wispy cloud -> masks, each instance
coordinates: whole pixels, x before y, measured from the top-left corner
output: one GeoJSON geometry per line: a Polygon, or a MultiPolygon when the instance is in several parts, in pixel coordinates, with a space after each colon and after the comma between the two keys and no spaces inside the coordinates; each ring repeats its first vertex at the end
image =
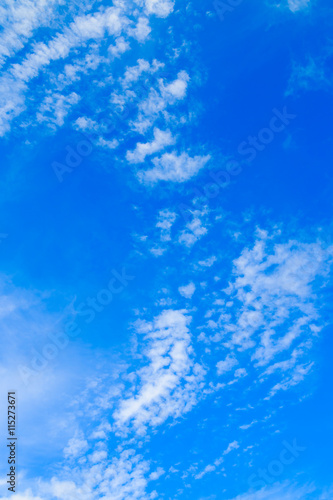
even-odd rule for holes
{"type": "Polygon", "coordinates": [[[311,485],[299,486],[301,487],[294,486],[287,482],[266,487],[258,491],[245,493],[231,499],[229,500],[302,500],[310,494],[314,492],[315,488],[311,485]]]}
{"type": "Polygon", "coordinates": [[[315,90],[330,90],[332,86],[331,70],[328,61],[332,50],[327,49],[325,54],[322,54],[315,57],[311,56],[308,56],[307,61],[302,63],[294,61],[291,74],[286,92],[286,96],[293,95],[297,95],[300,93],[315,90]]]}
{"type": "Polygon", "coordinates": [[[154,168],[144,171],[139,172],[138,176],[142,182],[154,184],[160,181],[170,181],[178,183],[186,182],[187,181],[198,173],[206,164],[210,158],[210,155],[202,156],[197,156],[191,157],[188,153],[184,152],[178,155],[176,151],[169,153],[165,153],[159,158],[153,159],[154,168]]]}
{"type": "Polygon", "coordinates": [[[168,418],[176,418],[189,411],[198,399],[198,393],[203,374],[203,368],[196,364],[191,354],[191,337],[188,326],[191,319],[185,311],[165,310],[151,322],[139,321],[136,328],[139,335],[143,337],[146,344],[143,353],[148,362],[136,372],[137,384],[130,389],[129,393],[134,395],[127,397],[125,395],[114,414],[115,424],[115,429],[127,433],[132,427],[138,434],[144,434],[148,427],[154,427],[160,425],[168,418]]]}
{"type": "Polygon", "coordinates": [[[156,16],[161,17],[163,18],[168,16],[173,10],[174,6],[174,2],[170,0],[145,0],[146,10],[147,8],[148,13],[152,13],[158,15],[156,16]]]}
{"type": "Polygon", "coordinates": [[[311,1],[312,0],[288,0],[288,4],[289,8],[292,12],[296,12],[302,10],[306,8],[310,5],[311,1]]]}
{"type": "Polygon", "coordinates": [[[196,288],[193,282],[192,282],[187,285],[182,286],[178,289],[180,294],[186,298],[190,298],[192,297],[194,293],[196,288]]]}
{"type": "Polygon", "coordinates": [[[169,130],[165,131],[160,130],[156,128],[154,130],[154,138],[151,142],[145,143],[138,143],[134,151],[129,151],[126,153],[126,157],[129,162],[135,164],[144,162],[146,157],[151,155],[163,149],[167,146],[169,146],[175,143],[175,140],[169,130]]]}
{"type": "MultiPolygon", "coordinates": [[[[270,377],[272,385],[268,397],[272,397],[280,390],[286,390],[300,383],[313,367],[313,362],[308,353],[320,330],[325,324],[319,317],[316,291],[320,286],[320,280],[325,280],[332,261],[332,248],[323,246],[319,243],[303,243],[292,240],[285,243],[274,243],[274,237],[263,231],[259,232],[259,237],[253,247],[244,249],[239,258],[234,260],[233,278],[225,291],[227,302],[221,302],[215,317],[212,313],[206,326],[212,342],[221,341],[226,349],[226,357],[217,363],[218,374],[224,377],[240,362],[243,369],[245,360],[260,372],[259,381],[264,382],[270,377]]],[[[202,333],[200,339],[207,340],[206,336],[202,333]]]]}

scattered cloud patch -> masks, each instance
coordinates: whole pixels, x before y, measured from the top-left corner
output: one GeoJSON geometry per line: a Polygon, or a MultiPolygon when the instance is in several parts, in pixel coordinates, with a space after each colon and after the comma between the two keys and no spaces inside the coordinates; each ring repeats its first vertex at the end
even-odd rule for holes
{"type": "Polygon", "coordinates": [[[192,298],[196,288],[193,282],[192,282],[188,284],[189,285],[179,287],[179,293],[184,297],[189,299],[192,298]]]}
{"type": "Polygon", "coordinates": [[[227,449],[223,452],[223,455],[226,455],[230,453],[230,452],[239,448],[239,444],[236,440],[232,442],[228,445],[227,449]]]}
{"type": "Polygon", "coordinates": [[[151,155],[163,149],[167,146],[169,146],[175,143],[175,140],[170,131],[171,130],[163,131],[156,128],[154,130],[154,138],[151,142],[145,143],[138,143],[134,151],[129,151],[126,153],[126,157],[129,162],[135,164],[144,162],[146,157],[151,155]]]}
{"type": "Polygon", "coordinates": [[[315,488],[311,485],[307,485],[299,487],[291,485],[289,482],[283,482],[283,483],[265,487],[262,489],[255,492],[248,492],[228,500],[304,500],[309,495],[314,492],[315,488]]]}
{"type": "Polygon", "coordinates": [[[178,240],[180,244],[190,248],[200,239],[207,234],[208,230],[207,225],[209,225],[205,221],[209,212],[206,208],[202,210],[193,210],[191,214],[192,216],[191,220],[186,223],[185,229],[181,231],[178,240]]]}
{"type": "Polygon", "coordinates": [[[311,0],[288,0],[288,4],[289,8],[292,12],[296,12],[304,9],[308,7],[309,7],[311,0]]]}
{"type": "Polygon", "coordinates": [[[177,183],[182,183],[187,181],[197,174],[207,163],[210,158],[210,155],[190,157],[187,153],[183,152],[179,156],[175,150],[171,153],[165,153],[159,158],[153,159],[154,168],[144,171],[139,172],[138,176],[141,182],[154,184],[160,181],[169,181],[177,183]]]}
{"type": "Polygon", "coordinates": [[[230,355],[228,355],[226,359],[223,361],[219,361],[216,366],[218,375],[221,375],[232,370],[233,367],[238,364],[238,360],[230,355]]]}
{"type": "Polygon", "coordinates": [[[153,427],[161,425],[168,417],[176,418],[189,411],[198,399],[200,386],[204,372],[201,366],[195,363],[190,353],[191,337],[188,327],[191,318],[184,311],[170,310],[165,310],[151,322],[141,321],[137,323],[137,332],[145,339],[147,346],[144,350],[144,355],[148,363],[139,370],[136,375],[138,382],[129,392],[134,395],[121,399],[118,409],[114,412],[115,430],[126,433],[132,428],[139,434],[145,435],[148,426],[153,427]]]}
{"type": "Polygon", "coordinates": [[[217,260],[216,256],[212,256],[204,260],[199,261],[198,264],[201,267],[208,268],[212,267],[217,260]]]}
{"type": "Polygon", "coordinates": [[[308,60],[304,63],[294,62],[286,93],[287,96],[292,95],[297,95],[301,92],[305,92],[319,90],[330,90],[332,87],[332,71],[328,62],[328,60],[331,54],[331,50],[328,50],[326,54],[318,57],[308,57],[308,60]]]}
{"type": "Polygon", "coordinates": [[[166,209],[159,211],[158,222],[157,220],[156,227],[160,229],[160,240],[163,242],[171,241],[171,230],[174,223],[176,221],[177,215],[176,213],[166,209]]]}
{"type": "Polygon", "coordinates": [[[164,18],[168,16],[173,10],[174,6],[174,2],[170,0],[145,0],[145,2],[146,8],[149,14],[154,14],[158,17],[164,18]]]}

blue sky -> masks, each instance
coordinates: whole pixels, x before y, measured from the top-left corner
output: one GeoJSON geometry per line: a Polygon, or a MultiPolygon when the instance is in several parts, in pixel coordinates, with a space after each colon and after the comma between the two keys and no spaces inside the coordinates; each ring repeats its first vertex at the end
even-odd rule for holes
{"type": "Polygon", "coordinates": [[[333,383],[331,310],[333,245],[332,238],[332,6],[325,0],[181,2],[176,0],[84,1],[7,0],[0,10],[0,83],[1,205],[0,216],[1,428],[6,428],[6,391],[16,389],[18,397],[18,480],[15,494],[6,489],[7,462],[5,446],[0,449],[1,497],[17,500],[154,500],[330,500],[333,496],[331,450],[333,445],[331,388],[333,383]]]}

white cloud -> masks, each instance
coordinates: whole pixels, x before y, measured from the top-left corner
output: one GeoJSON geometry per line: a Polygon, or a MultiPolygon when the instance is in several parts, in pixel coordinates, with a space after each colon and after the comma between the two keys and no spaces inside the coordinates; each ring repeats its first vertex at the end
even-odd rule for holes
{"type": "Polygon", "coordinates": [[[236,441],[234,441],[230,443],[227,448],[223,453],[223,455],[229,454],[230,452],[239,448],[239,443],[236,441]]]}
{"type": "Polygon", "coordinates": [[[69,440],[68,444],[65,448],[64,451],[64,455],[67,457],[75,458],[79,456],[82,456],[88,449],[89,448],[88,443],[84,437],[82,431],[76,431],[74,437],[69,440]]]}
{"type": "MultiPolygon", "coordinates": [[[[3,135],[10,130],[11,122],[29,107],[36,108],[34,98],[38,99],[47,89],[50,95],[55,94],[66,85],[72,84],[80,79],[82,74],[86,74],[89,69],[93,70],[102,63],[109,65],[110,58],[100,56],[99,51],[100,45],[110,38],[109,54],[113,57],[119,57],[131,47],[128,38],[134,38],[140,42],[144,41],[151,31],[147,17],[138,9],[133,12],[126,2],[117,1],[113,6],[105,8],[97,6],[99,10],[89,13],[84,13],[85,9],[80,3],[80,14],[67,24],[59,22],[62,30],[57,32],[53,29],[50,39],[27,46],[22,56],[18,57],[14,64],[9,64],[0,81],[0,135],[3,135]],[[25,94],[30,91],[30,81],[38,76],[42,71],[46,77],[43,86],[37,86],[33,99],[26,99],[25,94]],[[87,46],[93,51],[88,61],[86,52],[78,59],[76,49],[87,46]],[[65,71],[54,70],[52,63],[64,61],[65,71]],[[73,64],[68,64],[68,60],[72,55],[76,58],[73,64]]],[[[34,30],[52,23],[54,29],[54,17],[53,8],[57,5],[58,1],[26,0],[19,1],[15,9],[4,9],[4,16],[7,23],[0,39],[0,63],[23,47],[25,42],[32,36],[34,30]]],[[[151,14],[164,15],[171,11],[172,4],[166,1],[148,2],[148,10],[151,14]]],[[[69,15],[78,9],[69,8],[69,15]]],[[[94,2],[90,2],[89,9],[94,8],[94,2]]],[[[59,112],[58,123],[63,123],[59,112]]],[[[170,101],[176,98],[170,94],[170,101]]],[[[184,75],[179,77],[184,80],[184,75]]],[[[32,119],[30,125],[34,124],[32,119]]]]}
{"type": "Polygon", "coordinates": [[[150,480],[156,480],[164,474],[165,474],[165,470],[164,472],[163,468],[159,467],[156,471],[152,472],[149,477],[150,480]]]}
{"type": "MultiPolygon", "coordinates": [[[[183,100],[185,98],[187,91],[189,79],[189,74],[185,71],[179,71],[176,79],[169,83],[165,83],[162,78],[159,79],[157,88],[152,88],[147,98],[142,101],[139,105],[139,112],[137,118],[131,122],[132,129],[142,134],[152,127],[155,121],[162,116],[167,121],[171,121],[171,116],[168,111],[168,107],[173,106],[179,101],[183,100]]],[[[183,118],[175,117],[174,119],[179,125],[179,122],[184,121],[183,118]]]]}
{"type": "Polygon", "coordinates": [[[120,57],[120,55],[124,53],[128,50],[129,50],[130,46],[129,42],[125,40],[123,36],[121,36],[116,39],[116,43],[114,45],[110,45],[108,49],[109,53],[113,55],[112,56],[116,57],[120,57]]]}
{"type": "Polygon", "coordinates": [[[190,157],[187,153],[183,152],[179,156],[175,151],[171,153],[164,153],[162,157],[153,159],[155,167],[149,170],[139,172],[138,176],[141,181],[147,183],[151,183],[153,184],[160,181],[170,181],[180,183],[187,181],[198,173],[206,164],[210,158],[210,155],[190,157]]]}
{"type": "Polygon", "coordinates": [[[2,66],[7,58],[12,56],[19,50],[23,48],[25,44],[33,34],[35,29],[42,27],[46,27],[50,25],[54,14],[54,10],[61,2],[57,0],[48,0],[46,3],[45,0],[20,0],[15,3],[15,8],[11,8],[10,2],[4,2],[2,6],[2,13],[1,24],[3,29],[0,36],[0,66],[2,66]]]}
{"type": "Polygon", "coordinates": [[[166,249],[161,247],[156,246],[151,248],[149,250],[155,257],[159,257],[163,255],[165,253],[166,249]]]}
{"type": "Polygon", "coordinates": [[[232,280],[224,291],[226,297],[225,302],[214,295],[214,303],[219,305],[218,310],[212,310],[206,327],[208,335],[202,332],[200,338],[205,342],[222,342],[226,358],[217,364],[218,374],[227,373],[238,363],[242,366],[234,374],[235,378],[227,384],[234,384],[238,379],[247,376],[247,362],[258,371],[258,382],[271,380],[271,389],[268,389],[267,397],[271,397],[281,390],[287,390],[301,382],[313,367],[313,361],[309,356],[309,351],[324,324],[320,319],[316,306],[317,296],[315,292],[326,278],[332,262],[333,248],[325,248],[319,243],[303,243],[292,240],[285,243],[274,243],[278,235],[270,236],[264,231],[258,231],[258,238],[253,247],[244,249],[239,257],[235,259],[232,280]]]}
{"type": "Polygon", "coordinates": [[[174,98],[178,100],[179,99],[183,99],[186,95],[189,80],[189,76],[186,71],[180,71],[177,76],[177,79],[166,86],[162,85],[162,94],[166,96],[170,95],[174,98]]]}
{"type": "Polygon", "coordinates": [[[108,455],[106,451],[104,450],[95,450],[91,455],[90,453],[89,458],[90,462],[95,463],[97,463],[106,460],[108,455]]]}
{"type": "Polygon", "coordinates": [[[258,491],[254,492],[248,492],[228,500],[303,500],[308,497],[308,495],[316,489],[311,485],[307,485],[300,487],[290,485],[287,481],[283,483],[279,483],[272,486],[268,486],[258,491]]]}
{"type": "Polygon", "coordinates": [[[212,472],[216,470],[216,466],[210,464],[206,466],[203,471],[202,471],[196,475],[195,474],[195,479],[200,479],[205,475],[210,472],[212,472]]]}
{"type": "Polygon", "coordinates": [[[185,229],[181,231],[177,241],[182,245],[189,247],[193,246],[197,241],[207,234],[208,230],[204,224],[202,219],[206,219],[208,212],[207,208],[202,210],[193,210],[192,215],[192,219],[185,224],[185,229]]]}
{"type": "Polygon", "coordinates": [[[178,288],[179,292],[183,297],[188,298],[192,298],[193,295],[196,289],[196,288],[193,282],[192,282],[185,286],[182,286],[178,288]]]}
{"type": "Polygon", "coordinates": [[[122,84],[126,87],[130,84],[137,81],[142,74],[142,73],[150,71],[151,67],[150,63],[147,60],[143,59],[138,59],[137,64],[134,66],[130,67],[126,69],[125,74],[122,80],[122,84]]]}
{"type": "Polygon", "coordinates": [[[257,241],[252,250],[244,250],[239,258],[234,261],[236,279],[232,287],[237,297],[244,305],[243,309],[238,319],[238,327],[233,336],[233,344],[241,345],[243,349],[253,346],[252,335],[261,328],[265,328],[262,334],[262,346],[258,347],[254,355],[259,365],[267,364],[276,354],[289,348],[295,340],[313,324],[316,318],[316,313],[310,300],[311,294],[311,284],[318,274],[325,272],[331,251],[327,253],[317,244],[304,244],[293,241],[286,244],[279,244],[274,247],[273,253],[267,253],[267,242],[265,237],[257,241]],[[295,315],[297,309],[299,317],[295,318],[291,326],[284,327],[284,335],[278,336],[276,330],[288,320],[291,314],[295,315]]]}
{"type": "Polygon", "coordinates": [[[127,151],[126,156],[127,160],[131,163],[137,164],[145,161],[146,156],[149,156],[163,149],[167,146],[174,144],[175,140],[171,134],[170,130],[163,131],[157,128],[154,128],[154,138],[151,142],[143,143],[137,143],[136,147],[134,151],[127,151]]]}
{"type": "Polygon", "coordinates": [[[302,365],[301,364],[297,365],[292,372],[291,376],[285,376],[282,382],[280,382],[273,386],[270,392],[270,396],[274,396],[279,390],[287,390],[303,381],[305,377],[310,371],[314,365],[313,361],[302,365]]]}
{"type": "MultiPolygon", "coordinates": [[[[53,457],[59,457],[59,447],[63,447],[65,456],[72,459],[81,456],[87,449],[87,440],[80,431],[75,432],[76,426],[71,418],[66,418],[67,409],[63,395],[67,394],[69,400],[73,401],[77,393],[85,384],[85,379],[96,369],[92,362],[95,355],[81,345],[79,335],[74,343],[65,335],[62,325],[69,312],[61,305],[61,313],[54,312],[53,297],[46,291],[39,293],[17,288],[8,280],[0,278],[0,327],[3,334],[0,339],[0,352],[6,352],[6,358],[0,359],[0,377],[5,387],[14,387],[19,395],[21,420],[20,431],[24,437],[22,444],[22,454],[34,452],[37,457],[46,452],[53,457]],[[48,305],[52,302],[50,308],[53,312],[48,312],[48,305]],[[38,428],[34,425],[37,418],[39,423],[38,428]],[[45,436],[47,436],[47,448],[45,448],[45,436]],[[73,384],[67,384],[70,379],[73,384]]],[[[0,410],[4,412],[4,402],[0,402],[0,410]]]]}
{"type": "Polygon", "coordinates": [[[236,358],[230,355],[228,355],[224,361],[219,361],[216,366],[218,375],[221,375],[232,370],[233,367],[238,364],[238,362],[236,358]]]}
{"type": "Polygon", "coordinates": [[[241,425],[239,428],[243,430],[246,430],[250,428],[259,421],[255,420],[253,420],[251,423],[247,424],[241,425]]]}
{"type": "Polygon", "coordinates": [[[140,381],[129,392],[134,395],[121,399],[118,409],[114,412],[115,428],[126,434],[132,425],[139,434],[145,434],[148,425],[154,427],[161,424],[170,417],[176,418],[190,410],[196,402],[201,381],[203,374],[203,370],[200,366],[195,364],[190,354],[191,337],[188,328],[188,324],[191,318],[186,315],[184,311],[165,310],[150,323],[143,321],[137,324],[138,334],[143,335],[148,345],[145,349],[144,354],[149,363],[137,371],[136,378],[140,381]]]}
{"type": "Polygon", "coordinates": [[[217,259],[216,256],[212,256],[204,260],[198,262],[198,265],[202,267],[212,267],[214,263],[215,263],[217,259]]]}
{"type": "Polygon", "coordinates": [[[167,209],[164,209],[159,211],[158,221],[155,226],[161,230],[160,239],[162,242],[171,241],[171,229],[177,217],[177,214],[167,209]]]}
{"type": "Polygon", "coordinates": [[[310,0],[288,0],[288,4],[289,8],[292,12],[296,12],[300,10],[302,10],[306,8],[310,5],[310,0]]]}
{"type": "Polygon", "coordinates": [[[0,103],[1,110],[0,117],[0,134],[4,134],[9,129],[11,121],[23,111],[24,93],[27,89],[28,83],[53,62],[62,59],[66,59],[69,55],[71,50],[80,45],[84,42],[94,38],[101,41],[106,33],[110,35],[120,35],[122,31],[128,26],[129,21],[119,8],[115,7],[110,7],[101,12],[85,16],[78,16],[62,32],[55,35],[48,43],[40,42],[34,45],[32,51],[28,53],[20,63],[13,64],[4,74],[0,81],[1,90],[0,103]]]}
{"type": "Polygon", "coordinates": [[[79,130],[85,131],[90,130],[95,130],[95,131],[99,129],[99,124],[95,121],[88,117],[82,116],[78,118],[77,118],[75,122],[74,123],[75,128],[79,130]]]}
{"type": "Polygon", "coordinates": [[[132,29],[128,32],[139,42],[144,42],[147,38],[151,31],[151,29],[149,25],[149,20],[145,17],[139,17],[137,24],[135,28],[136,29],[132,29]]]}
{"type": "Polygon", "coordinates": [[[14,64],[9,71],[14,78],[27,82],[38,75],[41,70],[52,62],[62,58],[66,58],[69,54],[71,49],[90,39],[102,39],[106,32],[113,35],[119,35],[129,22],[117,8],[110,7],[103,13],[99,12],[93,15],[79,16],[61,33],[56,35],[48,44],[41,42],[36,44],[33,51],[27,55],[21,64],[14,64]]]}
{"type": "Polygon", "coordinates": [[[327,53],[321,56],[316,58],[309,56],[307,61],[304,63],[293,62],[291,75],[288,83],[288,87],[286,91],[286,96],[290,95],[297,94],[301,91],[305,91],[323,89],[327,90],[331,88],[332,84],[332,80],[328,63],[331,51],[327,49],[327,53]]]}
{"type": "Polygon", "coordinates": [[[57,127],[63,126],[65,118],[70,111],[73,106],[79,102],[80,98],[74,91],[70,95],[66,96],[61,95],[56,93],[47,96],[42,103],[36,115],[37,121],[40,123],[45,122],[51,127],[59,126],[57,127]]]}
{"type": "MultiPolygon", "coordinates": [[[[106,411],[109,407],[109,398],[118,399],[121,393],[121,387],[109,386],[119,376],[112,377],[110,373],[100,377],[95,371],[93,379],[89,379],[85,389],[78,396],[70,399],[74,408],[73,413],[67,413],[63,406],[63,396],[61,407],[63,411],[62,417],[62,426],[57,425],[59,431],[68,433],[69,429],[75,427],[77,419],[81,419],[84,425],[89,431],[89,437],[80,429],[76,430],[74,434],[69,440],[63,451],[65,458],[62,462],[57,463],[56,474],[49,480],[37,476],[31,484],[31,477],[27,478],[23,475],[20,479],[20,492],[11,496],[15,499],[20,500],[40,499],[47,500],[72,500],[76,499],[89,500],[97,500],[101,498],[111,498],[117,500],[126,500],[130,497],[134,500],[151,500],[155,497],[146,491],[148,483],[159,478],[164,472],[161,467],[151,471],[150,463],[124,442],[115,450],[111,450],[113,457],[108,458],[108,440],[111,427],[104,419],[106,411]],[[101,383],[104,387],[103,396],[99,389],[101,383]]],[[[40,422],[41,409],[37,407],[40,422]]],[[[20,411],[26,416],[23,406],[20,411]]],[[[29,447],[35,446],[33,439],[29,447]]],[[[56,430],[53,425],[52,434],[56,430]]],[[[51,411],[48,415],[48,421],[50,418],[51,411]]],[[[44,431],[43,436],[48,435],[44,431]]],[[[39,424],[39,433],[41,428],[39,424]]]]}
{"type": "Polygon", "coordinates": [[[61,476],[66,477],[66,467],[58,472],[59,477],[54,477],[48,482],[40,482],[37,486],[38,492],[44,500],[50,500],[54,498],[61,500],[71,500],[80,498],[83,500],[97,500],[100,498],[111,498],[115,500],[126,500],[130,498],[134,500],[148,500],[152,498],[146,491],[147,486],[149,481],[148,476],[150,465],[148,461],[144,460],[142,456],[136,454],[134,449],[126,449],[116,457],[109,461],[105,461],[105,453],[99,451],[95,451],[88,456],[90,464],[78,463],[72,480],[62,479],[61,476]]]}
{"type": "Polygon", "coordinates": [[[97,145],[107,149],[114,149],[119,146],[119,142],[117,139],[107,140],[106,140],[102,137],[100,137],[97,142],[97,145]]]}
{"type": "Polygon", "coordinates": [[[247,377],[247,372],[245,368],[240,368],[236,370],[234,375],[236,379],[245,377],[246,375],[247,377]]]}
{"type": "Polygon", "coordinates": [[[137,81],[143,73],[153,74],[165,65],[154,59],[151,65],[147,60],[143,59],[138,59],[137,64],[126,69],[124,77],[121,80],[121,82],[124,87],[128,87],[132,83],[137,81]]]}
{"type": "Polygon", "coordinates": [[[145,2],[146,8],[149,14],[155,14],[156,16],[164,18],[168,16],[173,10],[174,6],[174,2],[170,0],[145,0],[145,2]]]}

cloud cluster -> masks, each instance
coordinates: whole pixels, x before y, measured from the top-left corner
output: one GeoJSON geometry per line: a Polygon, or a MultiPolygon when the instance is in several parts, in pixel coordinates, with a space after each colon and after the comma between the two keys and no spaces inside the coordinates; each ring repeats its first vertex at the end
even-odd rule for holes
{"type": "Polygon", "coordinates": [[[192,157],[187,153],[184,152],[179,155],[176,151],[169,153],[165,153],[159,158],[154,158],[153,160],[154,168],[139,173],[139,179],[143,182],[153,184],[160,181],[170,181],[180,183],[187,181],[198,173],[206,164],[210,158],[210,155],[202,156],[196,156],[192,157]]]}
{"type": "MultiPolygon", "coordinates": [[[[8,57],[8,67],[1,78],[0,111],[0,135],[2,136],[10,130],[11,122],[29,107],[31,98],[26,100],[26,93],[31,92],[31,81],[41,74],[48,82],[47,98],[54,99],[58,84],[67,82],[67,84],[79,83],[81,77],[79,73],[85,74],[91,69],[96,69],[101,64],[109,65],[113,57],[119,57],[130,48],[130,39],[142,42],[149,36],[150,30],[148,16],[153,15],[165,17],[172,11],[173,4],[167,0],[148,1],[143,10],[137,9],[134,13],[130,6],[118,0],[112,7],[100,7],[94,11],[94,4],[83,6],[78,13],[76,8],[70,10],[73,19],[67,24],[60,23],[58,29],[50,31],[50,37],[44,41],[29,45],[30,39],[34,33],[46,26],[55,27],[59,4],[56,0],[51,2],[22,0],[15,10],[4,6],[5,28],[0,37],[0,64],[8,57]],[[26,49],[22,56],[11,62],[11,57],[22,48],[26,49]],[[90,49],[94,54],[92,59],[80,64],[86,57],[90,49]],[[110,41],[108,54],[102,49],[106,40],[110,41]],[[76,56],[83,50],[81,57],[76,56]],[[64,68],[64,75],[59,69],[64,68]]],[[[35,94],[34,98],[44,93],[42,86],[35,94]]],[[[62,100],[67,100],[67,95],[61,95],[62,100]]],[[[80,90],[76,88],[76,93],[80,95],[80,90]]],[[[64,123],[60,120],[58,127],[64,123]]]]}
{"type": "Polygon", "coordinates": [[[310,5],[311,0],[288,0],[288,4],[289,8],[292,12],[296,12],[302,10],[306,8],[310,5]]]}
{"type": "Polygon", "coordinates": [[[185,311],[165,310],[151,322],[142,321],[137,323],[137,331],[142,337],[145,345],[144,355],[148,363],[136,372],[137,383],[129,391],[132,396],[123,398],[113,416],[115,420],[115,429],[126,433],[131,427],[139,434],[143,434],[147,431],[147,427],[159,426],[170,417],[176,418],[189,411],[196,402],[204,371],[193,359],[191,355],[191,337],[188,326],[191,319],[185,311]]]}
{"type": "MultiPolygon", "coordinates": [[[[316,292],[329,272],[332,260],[332,248],[323,246],[319,243],[304,243],[293,240],[283,243],[278,243],[264,231],[259,231],[257,239],[253,247],[244,249],[239,257],[233,261],[233,278],[224,292],[227,301],[215,301],[221,305],[214,314],[210,314],[210,319],[207,325],[208,331],[215,331],[207,337],[213,342],[220,341],[225,349],[225,358],[217,363],[217,371],[221,376],[233,371],[234,367],[245,362],[251,364],[259,373],[259,381],[273,380],[268,397],[274,396],[279,390],[286,390],[302,381],[313,366],[313,362],[309,361],[308,354],[319,332],[325,324],[320,318],[317,306],[319,301],[316,292]]],[[[202,334],[200,338],[207,341],[206,335],[202,334]]]]}

